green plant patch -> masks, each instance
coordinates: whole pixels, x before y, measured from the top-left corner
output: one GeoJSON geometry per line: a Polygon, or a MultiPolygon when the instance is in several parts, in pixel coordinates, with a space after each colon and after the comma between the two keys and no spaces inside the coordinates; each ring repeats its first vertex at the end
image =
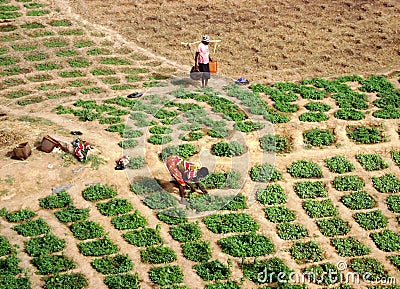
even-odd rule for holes
{"type": "Polygon", "coordinates": [[[192,156],[198,153],[198,148],[194,145],[185,143],[177,146],[168,146],[162,150],[159,156],[162,161],[166,161],[167,158],[172,155],[177,155],[185,159],[187,159],[192,156]]]}
{"type": "Polygon", "coordinates": [[[120,90],[129,90],[134,88],[135,87],[129,84],[122,84],[120,85],[112,85],[111,88],[113,90],[119,91],[120,90]]]}
{"type": "Polygon", "coordinates": [[[186,134],[180,136],[180,139],[184,141],[196,141],[202,138],[205,135],[200,131],[191,131],[186,134]]]}
{"type": "Polygon", "coordinates": [[[318,122],[327,121],[329,118],[329,116],[321,112],[307,112],[300,114],[299,119],[300,121],[307,122],[318,122]]]}
{"type": "MultiPolygon", "coordinates": [[[[120,141],[118,144],[121,148],[126,149],[133,148],[137,146],[138,145],[138,141],[134,139],[125,139],[127,140],[120,141]]],[[[144,158],[142,162],[142,165],[138,168],[143,167],[144,163],[144,158]]],[[[137,163],[136,161],[135,163],[137,163]]]]}
{"type": "Polygon", "coordinates": [[[128,168],[133,169],[139,169],[145,166],[146,163],[144,158],[142,157],[134,157],[130,159],[128,166],[128,168]]]}
{"type": "Polygon", "coordinates": [[[400,255],[392,255],[394,256],[389,256],[387,257],[393,265],[397,267],[399,270],[400,266],[400,255]]]}
{"type": "Polygon", "coordinates": [[[42,24],[41,23],[37,23],[33,22],[34,23],[29,23],[20,25],[21,28],[26,29],[37,29],[44,28],[46,27],[42,24]]]}
{"type": "Polygon", "coordinates": [[[32,211],[29,209],[22,209],[12,213],[8,213],[6,216],[7,221],[10,222],[18,222],[28,220],[36,216],[36,213],[32,211]]]}
{"type": "Polygon", "coordinates": [[[244,148],[242,144],[236,141],[229,142],[225,142],[221,141],[212,145],[211,150],[212,153],[217,156],[224,157],[230,157],[239,156],[243,154],[244,152],[244,148]]]}
{"type": "Polygon", "coordinates": [[[281,281],[288,280],[291,274],[292,270],[280,259],[276,257],[262,260],[255,259],[253,262],[243,262],[241,265],[243,272],[244,277],[250,280],[256,284],[273,283],[278,281],[278,273],[281,281]]]}
{"type": "Polygon", "coordinates": [[[86,220],[89,216],[90,208],[81,209],[74,206],[74,205],[70,205],[65,208],[59,210],[55,212],[55,216],[62,222],[73,222],[86,220]]]}
{"type": "Polygon", "coordinates": [[[100,256],[113,254],[118,252],[119,249],[117,245],[112,242],[108,237],[104,237],[102,238],[97,240],[78,243],[79,252],[85,256],[100,256]]]}
{"type": "Polygon", "coordinates": [[[171,227],[170,229],[170,233],[173,239],[176,240],[180,242],[186,242],[198,240],[201,237],[202,233],[201,229],[196,221],[193,223],[186,223],[171,227]]]}
{"type": "Polygon", "coordinates": [[[356,175],[348,175],[346,176],[339,176],[335,177],[332,183],[336,190],[341,191],[356,191],[360,189],[365,186],[365,181],[356,175]]]}
{"type": "Polygon", "coordinates": [[[260,182],[272,182],[280,180],[283,176],[281,172],[277,171],[271,164],[265,163],[264,164],[258,165],[253,166],[250,171],[250,176],[253,181],[260,182]]]}
{"type": "Polygon", "coordinates": [[[30,54],[25,56],[24,59],[28,61],[40,61],[44,60],[48,58],[47,55],[41,52],[37,53],[30,54]]]}
{"type": "Polygon", "coordinates": [[[400,117],[400,109],[396,109],[392,107],[387,107],[387,108],[375,111],[372,114],[373,117],[384,119],[399,119],[400,117]]]}
{"type": "Polygon", "coordinates": [[[6,78],[3,83],[3,85],[7,86],[8,87],[12,87],[20,85],[26,84],[26,81],[24,79],[18,78],[6,78]]]}
{"type": "Polygon", "coordinates": [[[72,26],[72,23],[68,20],[55,20],[51,22],[50,21],[50,25],[56,27],[61,27],[72,26]]]}
{"type": "Polygon", "coordinates": [[[386,173],[386,174],[380,177],[372,177],[373,185],[376,190],[382,193],[395,193],[400,192],[400,181],[396,176],[391,173],[386,173]]]}
{"type": "Polygon", "coordinates": [[[6,98],[14,99],[16,98],[20,98],[30,94],[32,92],[28,91],[13,91],[15,92],[11,92],[5,95],[6,98]]]}
{"type": "Polygon", "coordinates": [[[28,97],[30,98],[26,98],[23,100],[18,100],[17,104],[21,106],[24,106],[29,105],[35,103],[39,103],[43,101],[44,100],[40,97],[28,97]]]}
{"type": "Polygon", "coordinates": [[[101,64],[110,65],[131,65],[133,64],[129,61],[125,59],[119,58],[105,58],[100,61],[101,64]]]}
{"type": "Polygon", "coordinates": [[[56,90],[62,88],[60,87],[56,84],[41,84],[37,89],[41,91],[56,90]]]}
{"type": "Polygon", "coordinates": [[[295,220],[296,216],[296,214],[284,205],[279,205],[281,206],[270,206],[265,208],[264,211],[268,220],[275,223],[285,222],[289,222],[295,220]]]}
{"type": "Polygon", "coordinates": [[[385,252],[389,252],[400,251],[400,235],[388,229],[385,229],[379,232],[374,232],[370,234],[370,236],[377,247],[381,250],[385,252]]]}
{"type": "Polygon", "coordinates": [[[64,255],[43,255],[38,257],[34,257],[32,260],[32,264],[37,267],[38,271],[39,274],[44,275],[53,274],[66,271],[73,269],[77,267],[77,263],[64,255]]]}
{"type": "Polygon", "coordinates": [[[146,140],[150,143],[154,145],[160,145],[165,144],[172,141],[172,137],[170,136],[166,136],[158,134],[156,134],[151,136],[146,140]]]}
{"type": "Polygon", "coordinates": [[[228,214],[216,214],[205,217],[203,221],[209,230],[217,234],[221,234],[235,232],[241,233],[244,232],[255,231],[259,229],[259,225],[250,215],[243,213],[230,213],[228,214]]]}
{"type": "Polygon", "coordinates": [[[151,268],[149,271],[149,276],[151,281],[156,284],[162,286],[176,284],[181,283],[183,280],[183,273],[179,266],[175,265],[166,265],[164,266],[151,268]]]}
{"type": "Polygon", "coordinates": [[[11,5],[1,5],[0,7],[0,11],[16,11],[21,9],[17,6],[11,5]]]}
{"type": "Polygon", "coordinates": [[[32,45],[26,44],[28,45],[12,45],[11,47],[16,51],[31,51],[37,49],[37,46],[36,45],[32,45]]]}
{"type": "Polygon", "coordinates": [[[91,262],[92,267],[98,271],[99,272],[105,275],[111,274],[115,274],[124,273],[132,270],[134,266],[132,260],[128,257],[130,256],[126,255],[117,254],[117,255],[110,257],[112,256],[107,256],[95,259],[91,262]]]}
{"type": "Polygon", "coordinates": [[[48,197],[41,198],[39,199],[39,203],[42,208],[47,209],[62,208],[72,204],[72,200],[70,196],[67,192],[63,191],[61,191],[61,192],[47,196],[48,197]]]}
{"type": "Polygon", "coordinates": [[[4,256],[10,254],[12,250],[11,244],[9,242],[5,237],[0,235],[0,256],[4,256]]]}
{"type": "Polygon", "coordinates": [[[137,273],[133,274],[127,273],[126,274],[122,274],[106,276],[104,280],[104,282],[108,287],[110,289],[139,289],[140,287],[139,278],[137,273]]]}
{"type": "MultiPolygon", "coordinates": [[[[18,277],[7,275],[0,277],[0,286],[4,288],[11,289],[30,289],[31,287],[31,282],[29,278],[27,277],[18,277]]],[[[0,14],[1,16],[1,12],[0,14]]]]}
{"type": "Polygon", "coordinates": [[[84,190],[83,189],[82,195],[85,200],[90,201],[97,201],[112,198],[118,194],[118,192],[111,188],[109,185],[96,184],[90,186],[84,190]]]}
{"type": "Polygon", "coordinates": [[[359,88],[361,91],[372,92],[384,92],[389,91],[394,89],[394,84],[387,80],[383,75],[379,76],[375,75],[373,75],[365,79],[359,81],[359,83],[363,86],[359,88]]]}
{"type": "Polygon", "coordinates": [[[120,82],[120,79],[116,77],[105,77],[107,78],[102,78],[101,81],[105,84],[115,84],[120,82]]]}
{"type": "Polygon", "coordinates": [[[301,241],[293,244],[293,245],[289,250],[293,259],[299,264],[316,262],[320,261],[324,259],[324,253],[317,243],[315,241],[301,242],[301,241]]]}
{"type": "Polygon", "coordinates": [[[325,199],[321,201],[320,201],[309,199],[310,200],[305,200],[302,205],[305,210],[310,217],[313,218],[332,217],[338,215],[338,212],[331,199],[325,199]]]}
{"type": "Polygon", "coordinates": [[[308,130],[303,133],[304,138],[304,142],[313,146],[320,146],[318,147],[332,145],[335,141],[335,137],[333,133],[329,130],[323,130],[316,128],[314,129],[308,130]]]}
{"type": "Polygon", "coordinates": [[[290,152],[292,150],[292,146],[290,142],[287,138],[277,135],[269,134],[265,135],[259,139],[260,146],[263,151],[271,152],[284,153],[290,152]]]}
{"type": "Polygon", "coordinates": [[[227,129],[223,127],[219,128],[215,128],[211,130],[210,129],[207,133],[210,137],[217,138],[225,138],[229,136],[229,133],[227,129]]]}
{"type": "Polygon", "coordinates": [[[383,215],[381,210],[373,210],[375,211],[363,212],[359,212],[355,213],[353,217],[360,226],[366,230],[372,230],[386,227],[388,223],[388,222],[387,218],[383,215]]]}
{"type": "Polygon", "coordinates": [[[55,63],[40,63],[35,66],[35,69],[39,71],[47,71],[52,70],[61,69],[61,66],[55,63]]]}
{"type": "Polygon", "coordinates": [[[170,194],[166,192],[158,192],[150,194],[143,199],[143,202],[152,209],[165,209],[169,207],[172,207],[177,205],[177,200],[170,194]]]}
{"type": "Polygon", "coordinates": [[[51,229],[43,218],[40,218],[32,220],[23,222],[23,223],[13,226],[12,229],[16,231],[19,234],[25,237],[30,236],[37,236],[39,235],[48,233],[51,229]]]}
{"type": "Polygon", "coordinates": [[[239,172],[235,171],[230,171],[232,172],[224,172],[226,173],[218,172],[214,172],[208,175],[204,178],[200,180],[201,185],[205,188],[208,189],[235,189],[239,188],[240,184],[239,182],[241,177],[239,172]]]}
{"type": "Polygon", "coordinates": [[[132,204],[126,199],[124,198],[115,198],[117,199],[113,199],[106,202],[97,203],[96,205],[101,214],[105,215],[106,216],[113,216],[121,214],[124,214],[132,210],[133,208],[132,204]]]}
{"type": "Polygon", "coordinates": [[[321,102],[310,102],[305,105],[305,107],[306,109],[311,111],[324,112],[329,111],[331,108],[331,106],[327,104],[325,104],[321,102]]]}
{"type": "Polygon", "coordinates": [[[17,29],[17,27],[13,25],[9,25],[1,27],[0,28],[0,32],[9,32],[13,31],[17,29]]]}
{"type": "Polygon", "coordinates": [[[43,42],[43,45],[48,48],[55,48],[64,47],[69,45],[69,42],[65,40],[59,39],[53,39],[51,40],[47,40],[43,42]]]}
{"type": "Polygon", "coordinates": [[[365,94],[352,91],[345,91],[347,92],[342,92],[336,93],[331,97],[336,100],[337,105],[342,109],[359,109],[363,110],[368,108],[368,103],[366,100],[366,96],[365,94]]]}
{"type": "Polygon", "coordinates": [[[292,113],[296,112],[298,109],[299,108],[297,104],[293,104],[289,102],[282,101],[278,101],[273,104],[274,108],[278,110],[278,111],[292,113]]]}
{"type": "Polygon", "coordinates": [[[301,182],[296,182],[294,185],[294,189],[296,193],[300,198],[304,199],[311,198],[326,197],[327,195],[327,191],[323,182],[321,181],[299,181],[301,182]]]}
{"type": "Polygon", "coordinates": [[[158,219],[169,225],[174,225],[186,223],[188,220],[187,212],[185,209],[177,208],[170,208],[161,211],[157,213],[157,215],[158,219]]]}
{"type": "Polygon", "coordinates": [[[210,211],[219,210],[240,210],[248,208],[246,202],[246,197],[240,194],[228,196],[215,196],[208,194],[204,195],[196,196],[189,195],[189,198],[187,198],[187,207],[198,212],[210,211]]]}
{"type": "Polygon", "coordinates": [[[15,253],[11,255],[4,258],[0,259],[0,276],[4,276],[8,275],[11,276],[15,276],[22,272],[22,269],[18,267],[18,263],[19,264],[21,260],[18,258],[17,257],[15,253]]]}
{"type": "Polygon", "coordinates": [[[6,68],[1,71],[0,70],[0,75],[5,76],[12,76],[24,73],[26,71],[24,70],[23,70],[19,67],[8,67],[10,68],[6,68]]]}
{"type": "Polygon", "coordinates": [[[378,93],[378,99],[377,99],[372,103],[376,106],[383,109],[400,108],[399,95],[400,97],[400,91],[395,89],[396,90],[390,90],[383,92],[378,93]]]}
{"type": "Polygon", "coordinates": [[[339,277],[341,273],[338,269],[337,266],[330,263],[322,263],[324,264],[315,265],[311,267],[305,269],[303,274],[309,277],[310,282],[314,283],[319,284],[329,285],[337,283],[341,280],[340,279],[339,277]],[[332,276],[336,276],[336,278],[334,277],[332,276]]]}
{"type": "Polygon", "coordinates": [[[59,51],[56,55],[59,57],[72,57],[77,55],[77,52],[73,51],[74,50],[66,49],[68,50],[63,50],[59,51]]]}
{"type": "Polygon", "coordinates": [[[134,229],[140,228],[140,227],[144,228],[145,227],[147,223],[147,219],[142,216],[138,210],[135,210],[135,212],[130,214],[121,215],[121,216],[114,217],[111,221],[115,228],[119,230],[134,229]]]}
{"type": "Polygon", "coordinates": [[[15,58],[6,56],[0,56],[0,66],[7,66],[12,65],[18,62],[19,61],[15,58]]]}
{"type": "Polygon", "coordinates": [[[386,200],[387,206],[388,204],[388,209],[394,213],[399,213],[400,211],[400,196],[398,195],[390,195],[386,200]]]}
{"type": "MultiPolygon", "coordinates": [[[[81,48],[90,47],[96,44],[92,41],[90,40],[86,40],[84,41],[79,41],[74,43],[74,47],[77,48],[81,48]]],[[[88,55],[90,55],[89,52],[88,55]]]]}
{"type": "Polygon", "coordinates": [[[350,227],[349,224],[338,217],[334,217],[332,218],[320,219],[316,220],[316,222],[321,232],[324,236],[331,237],[339,235],[345,235],[350,231],[350,227]]]}
{"type": "Polygon", "coordinates": [[[297,240],[308,236],[307,228],[303,226],[303,225],[285,222],[282,222],[277,225],[278,236],[282,239],[285,240],[297,240]]]}
{"type": "Polygon", "coordinates": [[[31,76],[33,77],[28,77],[27,79],[32,82],[40,82],[49,81],[53,79],[54,78],[50,75],[46,74],[38,74],[40,75],[31,76]]]}
{"type": "Polygon", "coordinates": [[[377,260],[373,258],[365,257],[361,258],[356,258],[351,260],[349,266],[352,270],[359,274],[364,276],[365,280],[370,281],[378,281],[384,279],[385,277],[386,281],[389,276],[386,272],[382,264],[377,260]],[[364,273],[368,272],[368,274],[364,273]]]}
{"type": "Polygon", "coordinates": [[[217,260],[212,260],[214,261],[202,262],[204,263],[194,265],[193,267],[198,275],[205,281],[211,281],[218,280],[227,279],[230,277],[231,273],[230,269],[224,264],[221,261],[217,260]]]}
{"type": "Polygon", "coordinates": [[[85,59],[72,59],[68,61],[68,62],[71,67],[78,68],[85,68],[90,66],[91,64],[91,62],[89,60],[85,59]]]}
{"type": "Polygon", "coordinates": [[[80,289],[88,286],[89,284],[87,278],[81,273],[66,273],[62,274],[58,274],[44,278],[45,283],[43,287],[45,289],[63,289],[67,288],[74,289],[80,289]]]}
{"type": "Polygon", "coordinates": [[[84,220],[82,221],[78,221],[72,224],[71,224],[70,228],[75,238],[81,240],[94,239],[100,237],[104,235],[104,229],[100,224],[90,220],[84,220]]]}
{"type": "Polygon", "coordinates": [[[90,73],[94,75],[95,76],[102,76],[113,75],[117,73],[112,69],[110,68],[98,68],[90,70],[90,73]]]}
{"type": "Polygon", "coordinates": [[[371,249],[360,242],[353,237],[350,237],[346,238],[335,238],[331,239],[331,242],[340,256],[345,257],[351,257],[367,255],[371,252],[371,249]]]}
{"type": "Polygon", "coordinates": [[[353,164],[344,156],[335,156],[324,160],[326,161],[324,162],[331,172],[343,174],[343,173],[350,172],[354,171],[355,168],[353,164]]]}
{"type": "Polygon", "coordinates": [[[368,171],[379,170],[388,168],[389,166],[379,155],[375,154],[365,154],[361,153],[356,155],[356,158],[366,171],[368,171]]]}
{"type": "Polygon", "coordinates": [[[164,247],[163,245],[160,245],[156,246],[151,246],[147,248],[140,251],[141,261],[145,263],[155,264],[159,264],[168,263],[178,260],[177,259],[176,253],[172,249],[168,247],[164,247]]]}
{"type": "Polygon", "coordinates": [[[262,256],[267,254],[271,254],[275,249],[274,245],[269,238],[265,236],[260,234],[251,233],[249,234],[233,235],[233,236],[222,238],[218,240],[218,244],[221,248],[223,252],[230,255],[234,257],[255,257],[262,256]]]}
{"type": "Polygon", "coordinates": [[[350,125],[346,127],[346,132],[348,137],[353,141],[358,144],[373,144],[382,142],[386,141],[386,138],[383,132],[374,127],[362,127],[352,126],[350,125]]]}
{"type": "Polygon", "coordinates": [[[335,110],[334,116],[335,118],[345,120],[352,121],[356,121],[361,120],[365,118],[365,114],[362,112],[353,108],[343,108],[345,109],[340,109],[336,111],[335,110]]]}
{"type": "Polygon", "coordinates": [[[70,70],[68,71],[60,71],[59,74],[61,77],[66,78],[83,77],[87,75],[82,71],[78,70],[70,70]]]}
{"type": "Polygon", "coordinates": [[[130,231],[123,234],[123,238],[130,244],[138,247],[142,247],[156,245],[163,243],[163,241],[160,235],[159,236],[159,231],[151,228],[142,228],[144,229],[130,231]]]}
{"type": "Polygon", "coordinates": [[[151,133],[156,134],[168,134],[172,132],[173,130],[172,128],[165,126],[154,126],[149,129],[150,134],[151,133]]]}
{"type": "Polygon", "coordinates": [[[182,249],[182,253],[185,258],[192,261],[197,262],[203,262],[208,261],[211,257],[211,251],[210,242],[208,241],[195,241],[191,242],[188,242],[181,245],[182,249]]]}
{"type": "Polygon", "coordinates": [[[235,129],[242,132],[248,133],[256,130],[260,130],[264,128],[265,126],[265,125],[261,123],[257,123],[250,121],[237,121],[234,126],[235,129]]]}
{"type": "Polygon", "coordinates": [[[347,207],[353,210],[368,209],[370,209],[374,207],[376,203],[373,197],[372,197],[365,191],[360,190],[362,191],[357,191],[341,197],[341,202],[347,207]]]}
{"type": "Polygon", "coordinates": [[[27,254],[33,257],[44,255],[51,253],[62,251],[65,247],[66,243],[66,241],[59,238],[52,234],[48,234],[44,236],[32,238],[25,242],[25,250],[27,254]]]}
{"type": "Polygon", "coordinates": [[[30,37],[36,38],[43,37],[53,36],[54,34],[54,32],[50,31],[42,30],[44,31],[38,30],[40,31],[33,31],[26,34],[30,37]]]}
{"type": "MultiPolygon", "coordinates": [[[[23,39],[22,35],[17,33],[11,33],[13,34],[9,34],[2,36],[0,36],[0,42],[10,42],[19,40],[23,39]]],[[[12,18],[20,17],[21,15],[20,13],[16,12],[0,12],[0,19],[2,19],[2,16],[5,14],[14,15],[18,15],[12,18]]]]}
{"type": "Polygon", "coordinates": [[[304,160],[300,160],[292,163],[292,165],[288,166],[287,170],[290,175],[295,178],[319,178],[323,177],[322,172],[322,171],[319,165],[313,162],[304,160]]]}
{"type": "Polygon", "coordinates": [[[257,199],[261,204],[268,205],[274,205],[281,204],[285,203],[288,197],[285,194],[285,192],[281,185],[277,184],[270,184],[272,185],[268,185],[265,189],[259,190],[256,192],[257,199]]]}
{"type": "Polygon", "coordinates": [[[51,13],[51,11],[49,10],[31,10],[26,12],[26,16],[43,16],[51,13]]]}
{"type": "Polygon", "coordinates": [[[131,185],[131,190],[135,193],[139,195],[147,193],[150,193],[159,192],[163,190],[158,181],[152,178],[143,178],[138,180],[131,185]]]}
{"type": "Polygon", "coordinates": [[[0,19],[14,19],[18,17],[21,17],[22,15],[21,13],[13,11],[0,11],[0,19]]]}
{"type": "MultiPolygon", "coordinates": [[[[86,54],[90,56],[97,55],[108,55],[112,53],[108,50],[103,48],[94,48],[87,51],[86,54]]],[[[89,47],[94,45],[94,43],[90,41],[85,41],[87,42],[79,42],[75,44],[75,46],[76,48],[89,47]],[[83,45],[87,45],[89,46],[81,46],[83,45]],[[89,45],[90,43],[92,45],[89,45]]]]}

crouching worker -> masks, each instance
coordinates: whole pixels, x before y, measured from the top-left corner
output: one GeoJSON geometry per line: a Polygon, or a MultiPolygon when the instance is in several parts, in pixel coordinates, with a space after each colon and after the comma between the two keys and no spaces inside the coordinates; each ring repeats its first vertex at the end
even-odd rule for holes
{"type": "Polygon", "coordinates": [[[197,189],[192,185],[195,184],[202,192],[202,193],[206,194],[208,193],[204,187],[200,183],[200,179],[206,177],[209,173],[208,169],[205,167],[198,168],[194,163],[185,160],[175,155],[167,157],[166,164],[167,168],[176,181],[179,187],[179,191],[181,199],[181,203],[185,202],[184,201],[185,194],[184,190],[186,185],[188,185],[193,193],[197,189]]]}

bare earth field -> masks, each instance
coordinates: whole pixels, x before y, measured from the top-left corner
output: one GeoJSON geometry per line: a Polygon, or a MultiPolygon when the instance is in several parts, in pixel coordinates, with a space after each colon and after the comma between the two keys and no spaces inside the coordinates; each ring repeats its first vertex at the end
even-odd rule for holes
{"type": "MultiPolygon", "coordinates": [[[[79,121],[79,115],[57,113],[57,107],[78,109],[76,100],[94,100],[97,104],[138,91],[147,96],[157,95],[155,99],[147,98],[156,107],[157,98],[162,99],[181,84],[188,90],[195,91],[200,85],[187,77],[195,47],[190,50],[179,43],[195,41],[205,34],[221,41],[212,56],[218,61],[219,71],[210,81],[210,87],[238,105],[240,101],[228,95],[222,88],[239,77],[245,77],[253,83],[271,85],[277,82],[295,82],[316,77],[330,79],[348,75],[359,75],[366,78],[372,75],[384,75],[399,91],[400,67],[400,1],[394,1],[235,1],[95,1],[69,0],[40,1],[30,8],[29,1],[0,0],[0,12],[10,9],[22,15],[0,18],[0,207],[11,213],[27,208],[45,219],[53,234],[67,241],[63,253],[78,264],[67,273],[82,273],[88,280],[88,288],[109,288],[104,282],[105,276],[90,266],[95,257],[82,255],[77,246],[80,241],[73,235],[67,223],[60,222],[54,214],[55,210],[44,209],[39,206],[39,199],[51,195],[53,189],[65,186],[77,208],[90,208],[89,218],[104,227],[107,235],[118,247],[118,253],[128,255],[135,265],[129,273],[138,273],[140,288],[162,288],[149,278],[149,270],[165,264],[154,265],[143,261],[140,254],[144,248],[131,245],[121,235],[127,231],[118,230],[110,223],[111,217],[102,215],[93,203],[82,198],[82,191],[93,184],[109,184],[146,219],[148,228],[158,228],[164,245],[176,252],[176,260],[169,263],[180,267],[183,273],[182,287],[166,288],[260,288],[264,286],[243,277],[242,258],[232,256],[222,251],[218,240],[237,233],[215,234],[207,228],[202,217],[190,218],[190,222],[197,221],[202,233],[200,240],[210,242],[211,260],[219,260],[231,270],[230,280],[237,282],[239,287],[211,287],[216,281],[204,281],[192,267],[198,263],[184,257],[180,243],[169,234],[172,226],[158,220],[156,212],[143,202],[143,198],[130,190],[130,183],[145,174],[155,177],[172,196],[178,198],[177,188],[170,182],[171,178],[157,155],[169,144],[178,145],[175,141],[161,146],[151,145],[145,140],[150,134],[147,126],[131,125],[145,134],[134,150],[122,149],[118,144],[122,138],[118,133],[105,130],[113,119],[107,114],[102,125],[99,121],[79,121]],[[44,153],[36,148],[47,133],[61,141],[72,142],[72,130],[83,131],[82,137],[93,145],[94,160],[84,165],[64,152],[44,153]],[[142,170],[114,171],[115,162],[124,153],[145,158],[146,166],[142,170]],[[20,142],[28,142],[34,151],[25,162],[10,158],[11,150],[20,142]]],[[[392,151],[400,152],[400,119],[381,119],[371,115],[380,109],[372,103],[379,98],[377,92],[366,92],[365,119],[350,121],[335,118],[334,113],[340,108],[330,92],[321,102],[332,107],[326,114],[330,119],[318,123],[299,121],[300,115],[308,111],[304,106],[311,101],[301,97],[292,103],[299,107],[294,113],[281,113],[291,118],[287,123],[271,124],[258,115],[251,117],[265,123],[267,128],[263,131],[238,134],[228,140],[239,140],[247,147],[244,157],[226,158],[216,157],[210,153],[211,146],[220,140],[207,135],[196,142],[187,142],[198,146],[200,152],[190,159],[207,165],[214,171],[243,170],[239,192],[246,197],[248,208],[239,211],[250,215],[259,225],[257,233],[267,236],[275,246],[274,252],[255,258],[263,261],[275,256],[297,273],[311,266],[327,263],[335,265],[340,261],[349,266],[355,256],[341,256],[332,244],[332,238],[321,233],[315,218],[310,217],[302,207],[303,201],[294,191],[294,184],[308,179],[293,178],[286,168],[299,159],[315,162],[322,168],[323,177],[311,181],[322,181],[341,219],[350,223],[350,231],[338,237],[353,237],[371,250],[365,255],[383,264],[383,271],[400,282],[399,268],[387,258],[399,254],[400,248],[390,251],[380,250],[369,234],[388,229],[399,235],[399,211],[388,209],[387,198],[390,194],[377,192],[371,178],[391,173],[400,180],[400,169],[391,155],[392,151]],[[292,151],[272,156],[274,167],[284,175],[276,184],[282,186],[287,197],[286,207],[295,213],[295,223],[304,226],[309,234],[299,241],[315,241],[322,251],[322,260],[308,263],[296,262],[289,251],[297,240],[284,240],[277,234],[277,224],[267,219],[264,210],[266,206],[254,200],[254,191],[266,188],[267,184],[252,181],[248,175],[250,168],[265,159],[258,140],[266,131],[288,138],[292,144],[292,151]],[[362,212],[380,210],[387,219],[387,224],[377,229],[366,230],[354,220],[354,211],[344,205],[340,199],[349,192],[337,191],[331,181],[339,175],[326,168],[325,159],[339,155],[347,158],[356,168],[350,175],[357,175],[365,181],[363,189],[377,202],[373,208],[356,210],[362,212]],[[383,130],[387,141],[376,144],[357,144],[348,138],[345,127],[350,124],[377,127],[383,130]],[[335,132],[335,143],[321,148],[304,144],[303,132],[317,127],[335,132]],[[380,155],[389,167],[374,171],[366,171],[355,158],[360,153],[380,155]]],[[[24,250],[26,241],[32,238],[19,235],[12,227],[16,225],[2,216],[0,220],[0,234],[15,246],[20,268],[27,269],[32,283],[31,288],[45,288],[45,281],[32,263],[32,258],[24,250]]],[[[213,120],[222,120],[222,114],[214,112],[210,104],[194,101],[204,108],[213,120]]],[[[270,108],[274,103],[267,94],[261,93],[261,97],[270,108]]],[[[347,84],[355,91],[361,92],[359,82],[352,81],[347,84]]],[[[350,288],[366,288],[372,283],[362,282],[350,288]]],[[[307,281],[308,288],[328,288],[307,281]]],[[[126,115],[122,115],[120,122],[133,121],[126,115]]],[[[355,272],[346,266],[344,273],[355,272]]],[[[213,196],[219,190],[209,190],[213,196]]],[[[119,104],[118,110],[128,109],[119,104]]],[[[244,259],[253,262],[253,256],[244,259]]]]}

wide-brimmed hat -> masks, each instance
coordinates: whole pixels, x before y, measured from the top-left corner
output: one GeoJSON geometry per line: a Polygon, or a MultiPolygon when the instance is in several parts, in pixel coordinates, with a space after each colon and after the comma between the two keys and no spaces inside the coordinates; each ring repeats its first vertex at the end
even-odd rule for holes
{"type": "Polygon", "coordinates": [[[210,37],[208,35],[204,35],[203,37],[202,35],[202,42],[210,42],[210,37]]]}

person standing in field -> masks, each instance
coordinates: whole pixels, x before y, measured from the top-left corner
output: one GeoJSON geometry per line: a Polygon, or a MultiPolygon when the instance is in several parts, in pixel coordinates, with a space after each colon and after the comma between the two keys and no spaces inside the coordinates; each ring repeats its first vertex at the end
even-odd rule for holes
{"type": "Polygon", "coordinates": [[[202,38],[201,42],[198,46],[195,56],[195,65],[198,66],[200,72],[202,72],[202,82],[201,86],[202,88],[206,87],[210,78],[210,73],[209,62],[212,61],[210,56],[208,43],[209,45],[210,41],[210,37],[208,35],[204,35],[202,38]]]}

